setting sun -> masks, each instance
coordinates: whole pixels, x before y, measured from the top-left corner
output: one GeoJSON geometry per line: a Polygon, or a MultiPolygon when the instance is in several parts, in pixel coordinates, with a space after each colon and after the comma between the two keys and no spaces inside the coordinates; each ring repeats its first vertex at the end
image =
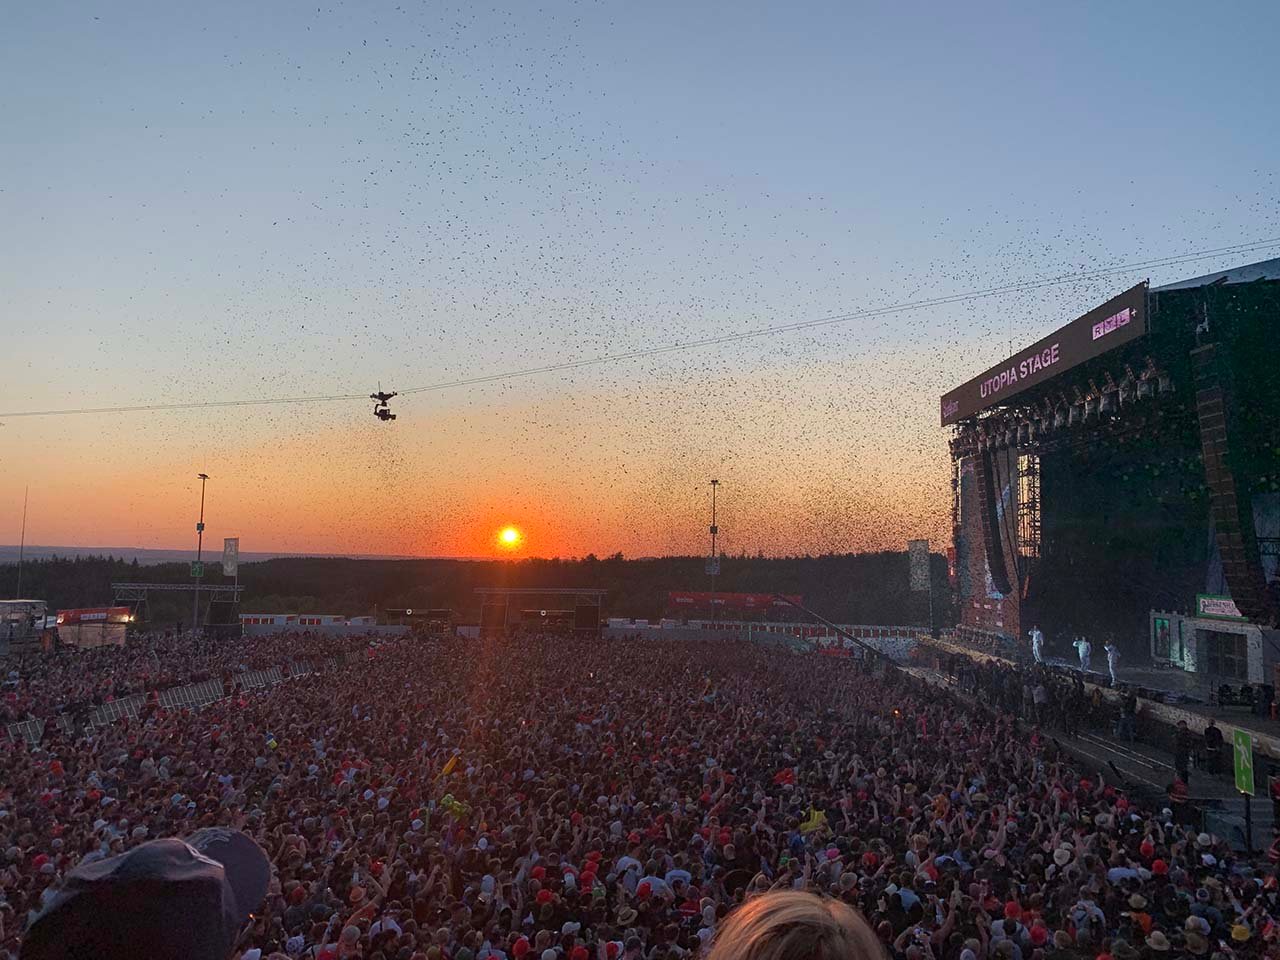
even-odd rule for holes
{"type": "Polygon", "coordinates": [[[522,540],[522,536],[519,530],[512,526],[507,526],[500,531],[498,539],[501,546],[508,549],[513,549],[519,545],[522,540]]]}

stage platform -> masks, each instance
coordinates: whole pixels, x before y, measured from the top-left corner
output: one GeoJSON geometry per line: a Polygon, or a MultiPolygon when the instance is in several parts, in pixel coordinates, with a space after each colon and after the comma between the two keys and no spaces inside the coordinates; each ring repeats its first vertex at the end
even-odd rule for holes
{"type": "MultiPolygon", "coordinates": [[[[1172,755],[1164,748],[1148,742],[1131,742],[1117,739],[1110,729],[1086,724],[1077,737],[1068,737],[1054,730],[1044,731],[1068,754],[1087,769],[1102,776],[1110,783],[1117,783],[1156,807],[1167,805],[1167,791],[1174,775],[1172,755]]],[[[1259,795],[1252,801],[1249,817],[1245,816],[1245,799],[1235,790],[1229,765],[1216,775],[1199,768],[1192,769],[1189,784],[1189,798],[1196,811],[1198,827],[1228,839],[1238,850],[1251,845],[1265,847],[1275,830],[1274,810],[1266,795],[1265,781],[1259,783],[1259,795]],[[1253,829],[1251,840],[1244,835],[1247,821],[1252,820],[1253,829]]],[[[966,700],[973,699],[967,694],[960,692],[950,678],[939,671],[920,667],[908,667],[909,672],[966,700]]]]}
{"type": "MultiPolygon", "coordinates": [[[[1206,684],[1203,677],[1175,669],[1152,664],[1144,666],[1128,666],[1121,664],[1117,671],[1118,682],[1134,686],[1139,694],[1139,724],[1144,721],[1164,724],[1172,728],[1184,719],[1194,733],[1201,734],[1211,717],[1222,730],[1224,739],[1230,742],[1233,728],[1245,730],[1251,734],[1257,752],[1274,767],[1280,769],[1280,721],[1254,715],[1244,707],[1224,707],[1209,701],[1209,694],[1216,684],[1206,684]]],[[[924,637],[920,640],[944,653],[958,654],[980,662],[993,659],[1015,666],[1026,667],[1032,664],[1029,650],[1005,650],[1001,654],[974,648],[949,640],[924,637]]],[[[1108,702],[1118,703],[1123,694],[1110,687],[1109,675],[1105,672],[1105,658],[1095,655],[1085,679],[1088,689],[1099,688],[1108,702]]],[[[1045,657],[1045,664],[1056,672],[1066,675],[1080,672],[1078,658],[1069,661],[1059,657],[1045,657]]]]}

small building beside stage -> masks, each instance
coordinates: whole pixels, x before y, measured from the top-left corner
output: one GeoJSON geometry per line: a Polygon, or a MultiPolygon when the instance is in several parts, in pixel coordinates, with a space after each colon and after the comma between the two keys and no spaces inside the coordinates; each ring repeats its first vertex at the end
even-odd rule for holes
{"type": "Polygon", "coordinates": [[[127,626],[132,620],[131,609],[125,606],[116,607],[71,609],[58,611],[56,618],[56,627],[59,644],[80,648],[90,648],[109,645],[123,646],[126,641],[127,626]]]}
{"type": "Polygon", "coordinates": [[[1192,615],[1165,611],[1152,611],[1150,615],[1150,647],[1152,660],[1201,676],[1214,683],[1239,684],[1274,683],[1275,655],[1268,652],[1263,635],[1263,628],[1250,622],[1243,616],[1229,597],[1202,594],[1197,597],[1196,613],[1192,615]]]}

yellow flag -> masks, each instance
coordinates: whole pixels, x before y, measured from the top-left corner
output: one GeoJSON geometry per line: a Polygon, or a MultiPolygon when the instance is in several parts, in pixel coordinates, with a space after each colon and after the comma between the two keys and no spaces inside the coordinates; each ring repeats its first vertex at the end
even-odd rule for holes
{"type": "Polygon", "coordinates": [[[811,805],[807,818],[800,825],[800,829],[802,833],[808,833],[819,829],[827,825],[827,817],[825,812],[817,810],[811,805]]]}
{"type": "Polygon", "coordinates": [[[447,776],[454,771],[460,760],[460,753],[455,753],[445,765],[440,774],[441,778],[447,776]]]}

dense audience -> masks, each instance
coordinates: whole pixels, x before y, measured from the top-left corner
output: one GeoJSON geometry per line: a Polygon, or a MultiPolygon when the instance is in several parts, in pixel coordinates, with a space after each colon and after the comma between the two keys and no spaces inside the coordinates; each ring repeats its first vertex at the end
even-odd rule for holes
{"type": "Polygon", "coordinates": [[[354,646],[367,645],[363,641],[308,632],[229,638],[168,631],[132,634],[126,647],[110,645],[80,650],[64,648],[10,656],[0,661],[0,725],[53,716],[84,706],[95,706],[138,693],[157,691],[214,678],[228,680],[245,671],[335,656],[354,646]]]}
{"type": "MultiPolygon", "coordinates": [[[[1272,867],[1140,803],[1100,776],[1081,775],[1046,737],[985,697],[958,697],[892,669],[729,642],[673,644],[529,637],[516,640],[403,639],[369,644],[339,668],[224,700],[197,712],[156,710],[74,739],[52,727],[39,747],[5,741],[0,762],[0,951],[16,957],[25,923],[74,864],[207,826],[234,825],[255,837],[275,864],[269,894],[238,948],[246,960],[278,957],[353,960],[681,960],[706,954],[733,907],[763,889],[801,889],[822,893],[863,913],[885,951],[902,960],[1049,960],[1054,957],[1252,957],[1275,952],[1276,881],[1272,867]]],[[[104,652],[20,680],[24,691],[55,676],[80,690],[97,689],[101,670],[130,685],[104,652]]],[[[252,639],[241,650],[286,654],[289,638],[252,639]]]]}
{"type": "Polygon", "coordinates": [[[1224,772],[1224,736],[1212,718],[1202,735],[1191,734],[1184,722],[1171,729],[1167,723],[1144,721],[1137,689],[1132,684],[1117,684],[1115,697],[1104,697],[1100,683],[1086,682],[1083,672],[1024,660],[1019,663],[1003,659],[974,657],[922,641],[917,648],[917,660],[930,663],[967,695],[997,705],[1032,727],[1074,738],[1087,731],[1132,742],[1140,739],[1171,754],[1174,776],[1169,788],[1174,798],[1187,791],[1193,767],[1213,777],[1224,772]]]}

